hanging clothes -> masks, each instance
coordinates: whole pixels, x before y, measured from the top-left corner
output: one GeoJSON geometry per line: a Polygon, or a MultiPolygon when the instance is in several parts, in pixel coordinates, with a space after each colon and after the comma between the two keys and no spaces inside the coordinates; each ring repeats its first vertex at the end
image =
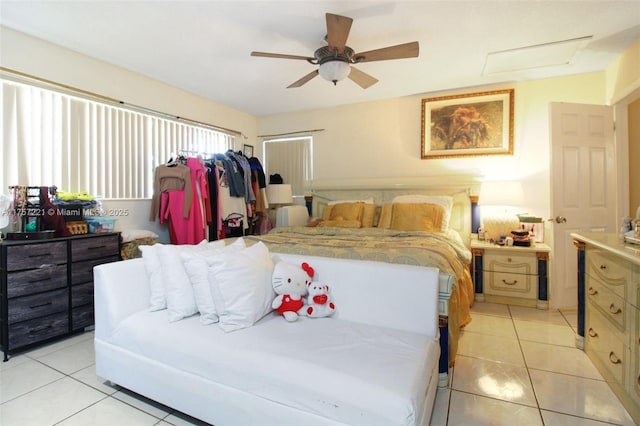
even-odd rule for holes
{"type": "Polygon", "coordinates": [[[161,200],[161,195],[167,192],[174,191],[184,192],[184,194],[181,216],[186,218],[189,214],[191,206],[193,194],[192,190],[190,170],[186,165],[180,164],[176,164],[171,166],[163,165],[156,167],[154,174],[154,190],[151,203],[150,220],[155,221],[159,216],[161,200]]]}

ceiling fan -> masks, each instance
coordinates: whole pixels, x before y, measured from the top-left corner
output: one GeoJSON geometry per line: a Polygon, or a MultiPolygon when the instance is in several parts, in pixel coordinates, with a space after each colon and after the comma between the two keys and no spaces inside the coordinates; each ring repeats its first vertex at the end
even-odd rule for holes
{"type": "Polygon", "coordinates": [[[351,66],[358,63],[418,57],[419,51],[419,45],[417,41],[364,52],[355,53],[353,49],[345,45],[354,19],[334,14],[326,13],[326,20],[327,33],[326,37],[327,45],[316,50],[313,57],[283,54],[260,52],[253,51],[250,56],[288,59],[305,60],[314,65],[320,65],[317,69],[291,84],[287,88],[300,87],[318,75],[335,84],[339,81],[348,77],[365,90],[379,81],[370,75],[351,66]]]}

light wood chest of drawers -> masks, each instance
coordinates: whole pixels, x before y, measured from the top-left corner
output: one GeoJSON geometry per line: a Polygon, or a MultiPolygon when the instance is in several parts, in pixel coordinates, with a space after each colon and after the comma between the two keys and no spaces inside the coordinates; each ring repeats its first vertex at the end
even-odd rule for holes
{"type": "Polygon", "coordinates": [[[578,248],[579,291],[578,324],[579,337],[577,344],[582,347],[621,401],[636,423],[640,424],[640,256],[636,262],[633,256],[625,256],[633,252],[633,247],[623,256],[616,250],[608,250],[606,246],[586,243],[582,240],[575,240],[578,248]]]}
{"type": "Polygon", "coordinates": [[[0,342],[7,361],[10,352],[82,330],[94,324],[93,297],[93,266],[104,263],[120,260],[120,233],[104,233],[45,240],[5,241],[0,244],[0,342]]]}

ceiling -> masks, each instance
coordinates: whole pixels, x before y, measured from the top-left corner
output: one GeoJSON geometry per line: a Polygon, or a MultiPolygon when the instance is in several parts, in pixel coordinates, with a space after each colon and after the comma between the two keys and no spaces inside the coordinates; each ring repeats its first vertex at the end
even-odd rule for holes
{"type": "Polygon", "coordinates": [[[66,1],[62,0],[34,1],[0,0],[0,24],[133,71],[256,116],[260,116],[436,92],[450,89],[582,73],[602,70],[640,35],[640,0],[574,1],[257,1],[234,0],[230,1],[66,1]],[[415,41],[420,43],[419,58],[363,63],[356,67],[380,80],[366,91],[347,78],[336,85],[317,77],[299,88],[286,89],[288,85],[312,71],[314,66],[303,60],[277,59],[250,56],[251,50],[308,56],[324,44],[326,12],[347,16],[354,20],[346,45],[359,52],[415,41]],[[575,39],[575,43],[561,44],[555,42],[575,39]],[[494,72],[486,72],[486,65],[494,72]]]}

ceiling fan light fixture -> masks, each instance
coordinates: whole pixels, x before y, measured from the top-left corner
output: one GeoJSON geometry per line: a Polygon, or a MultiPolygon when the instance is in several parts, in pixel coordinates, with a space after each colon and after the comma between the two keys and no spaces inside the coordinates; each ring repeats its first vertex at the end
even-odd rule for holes
{"type": "Polygon", "coordinates": [[[328,81],[333,82],[335,86],[339,80],[340,81],[348,77],[350,73],[351,68],[349,63],[341,60],[332,60],[321,63],[319,67],[319,73],[321,77],[328,81]]]}

